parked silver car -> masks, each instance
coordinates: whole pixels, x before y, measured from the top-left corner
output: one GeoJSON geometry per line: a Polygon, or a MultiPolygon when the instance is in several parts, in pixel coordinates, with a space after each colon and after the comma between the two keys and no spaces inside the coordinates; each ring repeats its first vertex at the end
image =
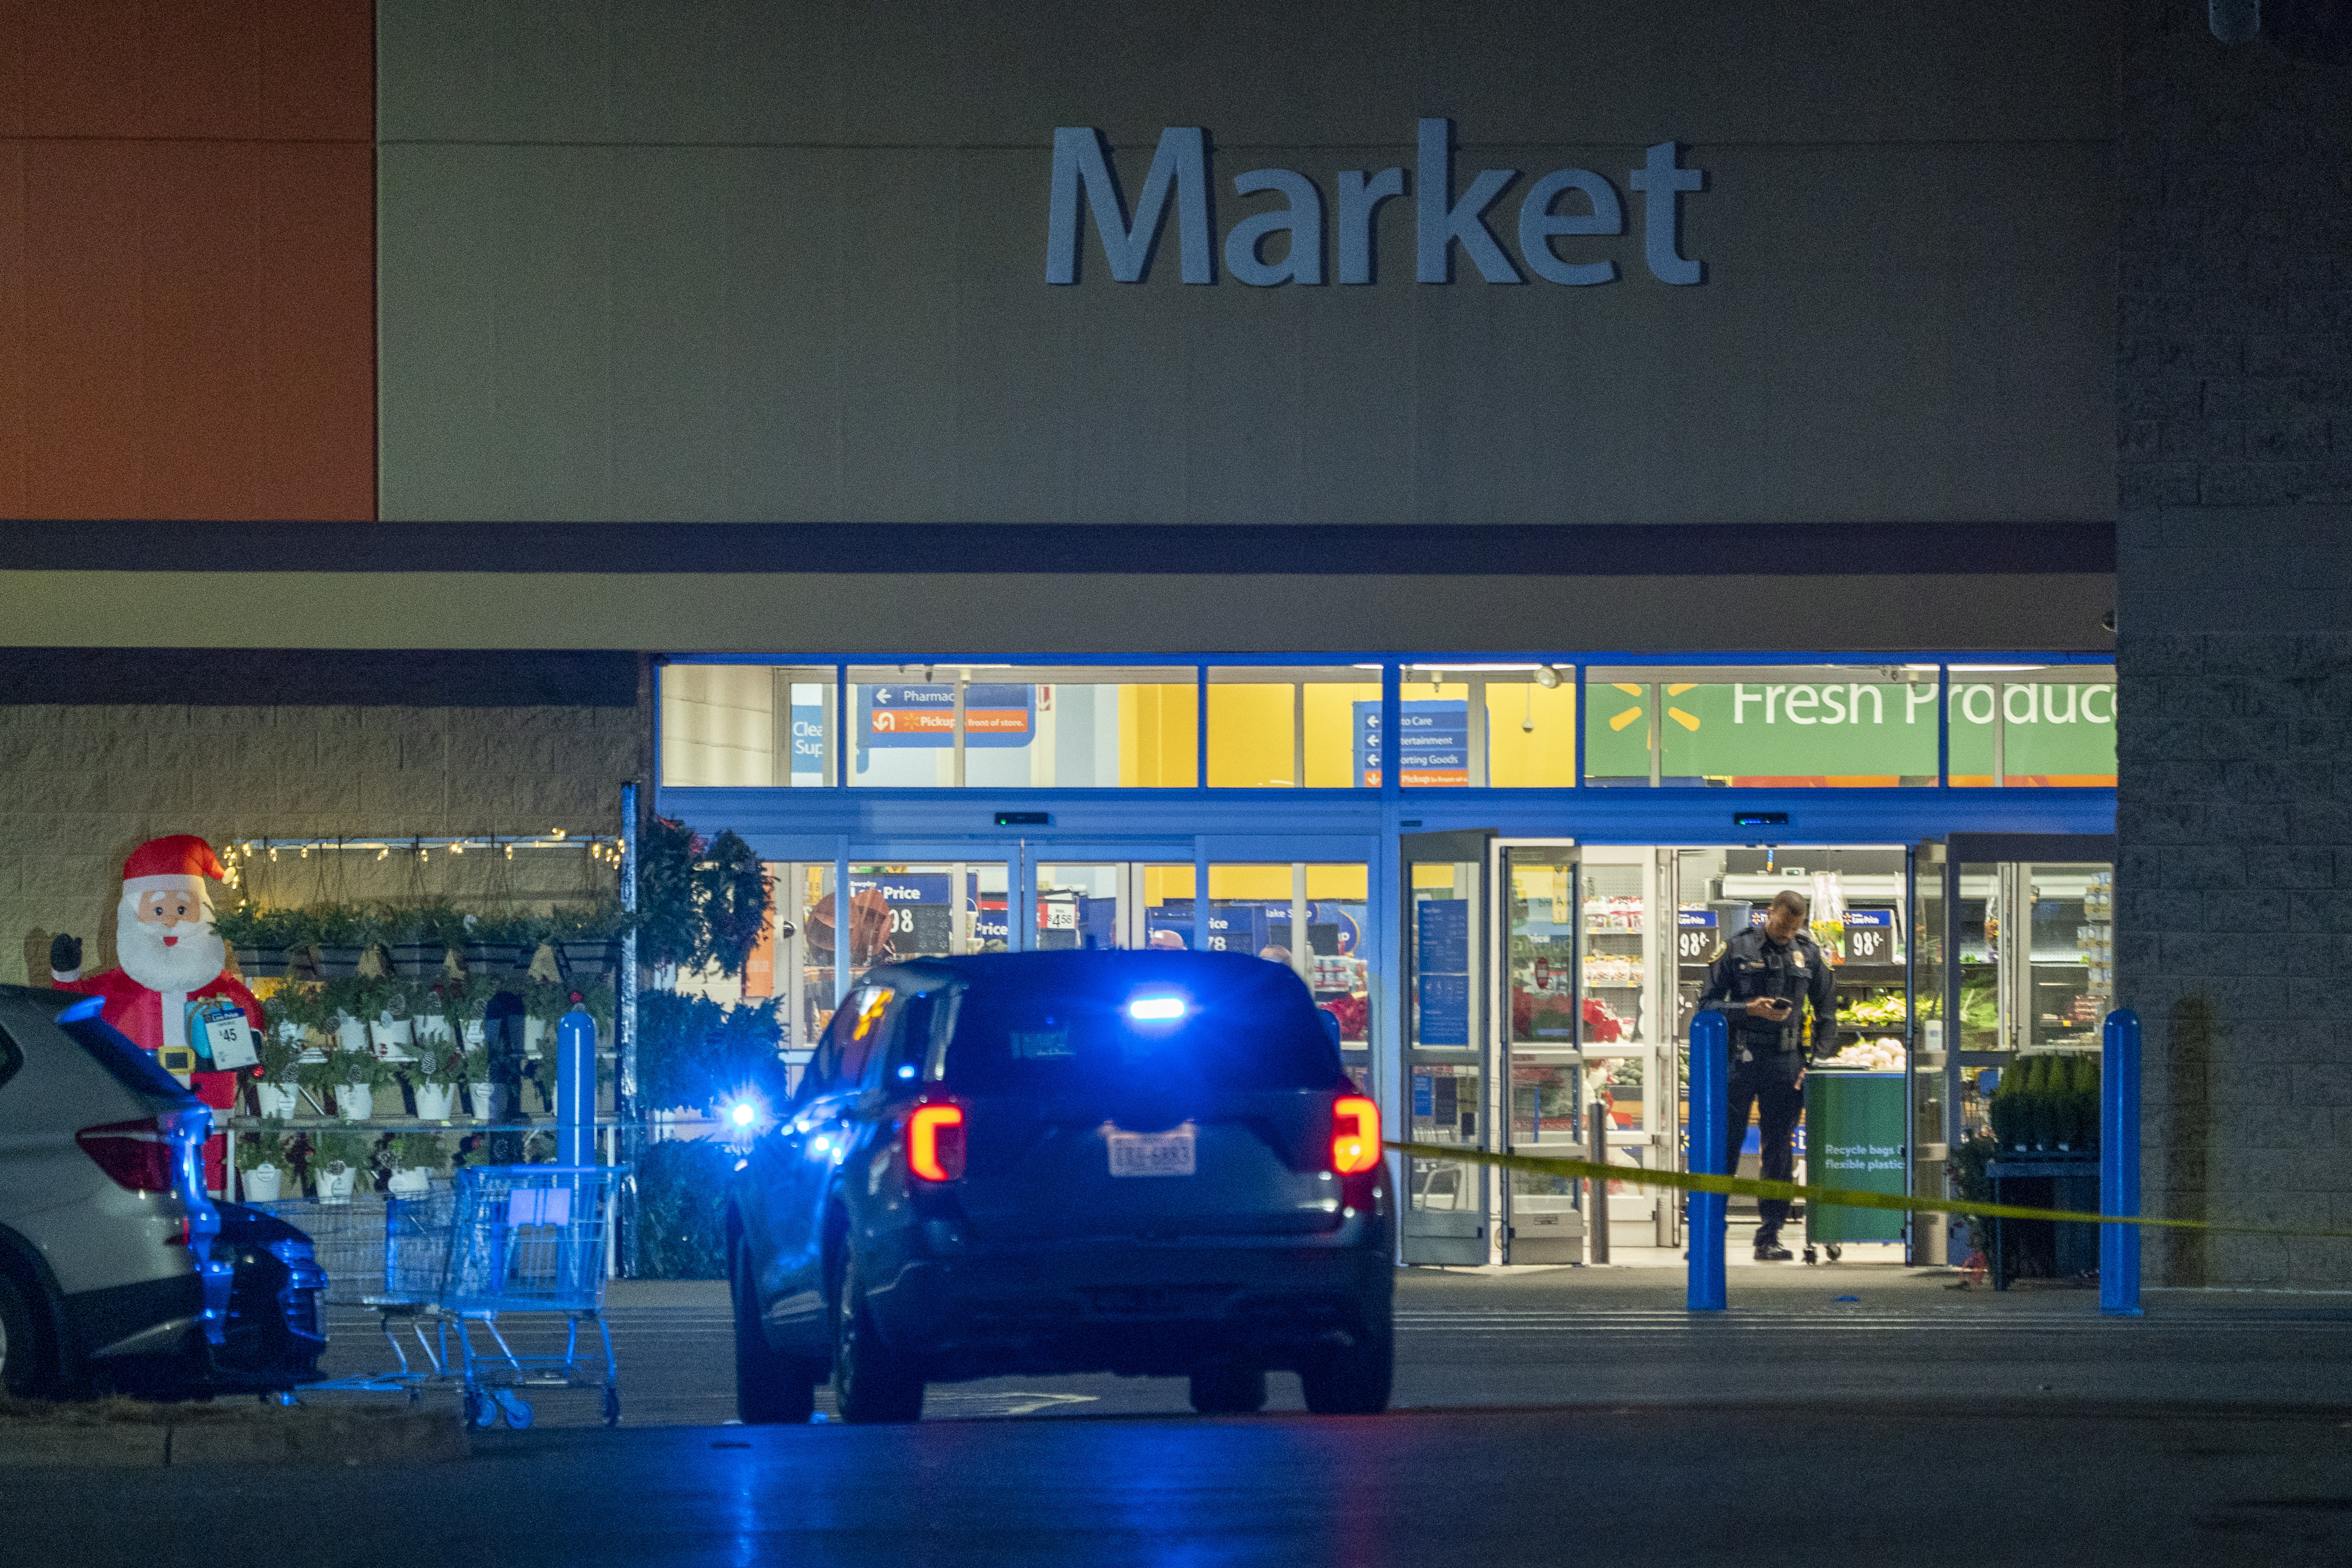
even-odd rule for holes
{"type": "Polygon", "coordinates": [[[100,999],[51,990],[0,985],[0,1385],[17,1396],[70,1396],[110,1391],[162,1396],[278,1389],[312,1379],[324,1340],[318,1302],[326,1281],[306,1237],[279,1220],[206,1195],[201,1160],[213,1113],[143,1052],[99,1018],[100,999]]]}

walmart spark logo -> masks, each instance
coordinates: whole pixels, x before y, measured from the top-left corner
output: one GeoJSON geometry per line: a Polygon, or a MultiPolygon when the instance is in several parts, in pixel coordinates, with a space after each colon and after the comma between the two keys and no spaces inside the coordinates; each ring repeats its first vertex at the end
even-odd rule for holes
{"type": "MultiPolygon", "coordinates": [[[[1613,715],[1608,721],[1612,731],[1621,732],[1645,717],[1646,710],[1644,700],[1650,688],[1626,683],[1613,683],[1615,689],[1636,699],[1634,704],[1613,715]]],[[[1702,724],[1699,717],[1669,703],[1665,710],[1665,716],[1690,731],[1696,731],[1702,724]]],[[[1665,685],[1663,691],[1669,700],[1695,689],[1695,682],[1665,685]]]]}

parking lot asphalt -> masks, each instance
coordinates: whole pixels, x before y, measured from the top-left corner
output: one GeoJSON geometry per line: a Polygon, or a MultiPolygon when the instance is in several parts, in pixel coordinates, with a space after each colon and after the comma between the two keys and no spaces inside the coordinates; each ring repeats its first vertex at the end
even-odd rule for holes
{"type": "MultiPolygon", "coordinates": [[[[1980,1400],[2205,1403],[2246,1407],[2352,1408],[2352,1299],[2154,1291],[2143,1319],[2102,1319],[2094,1291],[1961,1289],[1956,1272],[1868,1265],[1738,1269],[1728,1312],[1694,1316],[1684,1309],[1682,1271],[1658,1268],[1400,1271],[1397,1406],[1407,1409],[1598,1403],[1653,1405],[1980,1400]]],[[[721,1282],[615,1281],[607,1297],[625,1426],[719,1426],[733,1417],[731,1319],[721,1282]]],[[[1005,1378],[932,1386],[925,1406],[929,1418],[1188,1413],[1183,1380],[1086,1376],[1005,1378]]],[[[393,1365],[373,1313],[337,1309],[327,1370],[342,1377],[393,1365]]],[[[596,1396],[584,1392],[524,1390],[541,1425],[593,1425],[602,1418],[596,1396]]],[[[509,1317],[501,1325],[517,1350],[550,1351],[562,1321],[509,1317]]],[[[1273,1376],[1270,1409],[1303,1409],[1295,1376],[1273,1376]]],[[[447,1383],[434,1384],[431,1397],[452,1398],[447,1383]]]]}
{"type": "Polygon", "coordinates": [[[370,1469],[0,1471],[10,1562],[94,1568],[299,1561],[310,1568],[464,1562],[522,1568],[892,1564],[898,1568],[1131,1564],[1143,1568],[1422,1568],[1430,1564],[1706,1564],[1999,1568],[2109,1563],[2157,1568],[2244,1560],[2276,1568],[2342,1563],[2352,1548],[2352,1451],[2334,1412],[1979,1399],[1745,1405],[1630,1405],[1403,1411],[1373,1417],[1106,1415],[934,1421],[908,1426],[551,1428],[488,1434],[461,1463],[370,1469]]]}
{"type": "MultiPolygon", "coordinates": [[[[1741,1271],[1727,1314],[1693,1318],[1675,1270],[1406,1271],[1400,1277],[1398,1407],[1381,1417],[1324,1418],[1298,1413],[1296,1380],[1279,1375],[1265,1415],[1207,1419],[1188,1412],[1181,1381],[1092,1377],[1002,1379],[934,1388],[924,1422],[903,1427],[733,1426],[726,1291],[715,1282],[618,1282],[607,1300],[623,1382],[623,1424],[603,1429],[593,1392],[530,1389],[536,1425],[476,1432],[470,1459],[442,1465],[111,1471],[0,1468],[8,1562],[148,1568],[299,1559],[310,1568],[485,1561],[509,1568],[731,1564],[1039,1564],[1408,1568],[1441,1563],[1911,1565],[2200,1564],[2246,1558],[2273,1568],[2352,1562],[2352,1300],[2160,1292],[2142,1320],[2103,1321],[2089,1292],[1961,1290],[1952,1274],[1865,1266],[1741,1271]]],[[[347,1373],[387,1361],[372,1317],[339,1311],[331,1370],[347,1373]]],[[[518,1349],[548,1349],[541,1324],[504,1321],[518,1349]]],[[[457,1415],[443,1382],[423,1394],[457,1415]]],[[[313,1401],[401,1397],[317,1393],[313,1401]]]]}

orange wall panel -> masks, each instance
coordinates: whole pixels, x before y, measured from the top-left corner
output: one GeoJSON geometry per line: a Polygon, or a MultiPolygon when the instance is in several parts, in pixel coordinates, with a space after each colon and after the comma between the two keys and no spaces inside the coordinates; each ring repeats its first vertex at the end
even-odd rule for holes
{"type": "Polygon", "coordinates": [[[35,5],[0,0],[0,513],[19,518],[365,519],[374,516],[373,58],[372,5],[247,0],[35,5]]]}
{"type": "Polygon", "coordinates": [[[373,153],[371,142],[273,143],[262,150],[259,344],[262,460],[255,487],[256,515],[284,519],[374,518],[376,451],[373,153]]]}
{"type": "Polygon", "coordinates": [[[10,379],[25,410],[26,489],[16,515],[68,517],[136,515],[142,457],[141,400],[141,211],[133,174],[138,143],[93,141],[31,143],[26,150],[26,280],[24,353],[10,379]]]}

